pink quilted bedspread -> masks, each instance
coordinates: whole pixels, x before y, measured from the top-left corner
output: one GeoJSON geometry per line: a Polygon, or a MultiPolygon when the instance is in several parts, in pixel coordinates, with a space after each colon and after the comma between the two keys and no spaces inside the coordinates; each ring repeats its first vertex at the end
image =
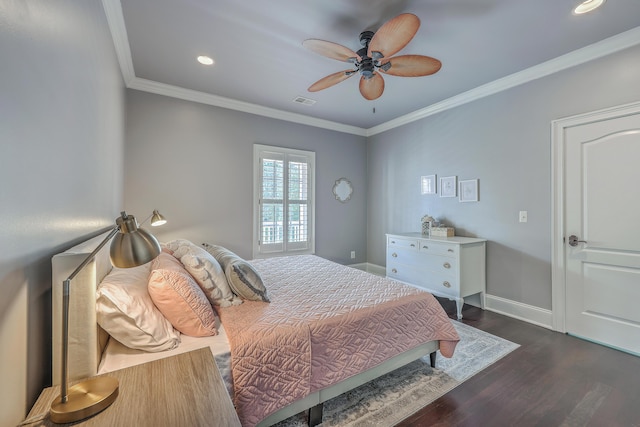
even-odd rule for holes
{"type": "Polygon", "coordinates": [[[459,338],[452,324],[435,298],[427,292],[352,268],[340,265],[312,255],[304,255],[250,261],[261,275],[272,303],[245,301],[242,305],[222,308],[218,310],[230,342],[232,359],[232,373],[235,393],[234,401],[243,426],[253,426],[270,414],[297,400],[377,365],[389,358],[429,341],[440,340],[440,351],[446,357],[451,357],[459,338]]]}

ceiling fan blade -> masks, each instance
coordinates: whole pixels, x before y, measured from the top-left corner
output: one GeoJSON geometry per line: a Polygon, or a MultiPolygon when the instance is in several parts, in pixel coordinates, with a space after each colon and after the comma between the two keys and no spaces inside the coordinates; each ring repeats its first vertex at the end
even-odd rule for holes
{"type": "Polygon", "coordinates": [[[356,58],[360,61],[360,57],[352,50],[339,44],[322,40],[314,39],[309,39],[302,42],[303,46],[308,49],[323,56],[341,61],[348,62],[349,58],[356,58]]]}
{"type": "Polygon", "coordinates": [[[391,58],[388,62],[392,66],[385,70],[386,67],[384,63],[378,70],[386,74],[390,75],[406,77],[414,77],[430,75],[439,71],[442,65],[440,61],[431,57],[419,55],[403,55],[391,58]]]}
{"type": "Polygon", "coordinates": [[[368,100],[374,100],[380,97],[384,90],[384,80],[379,73],[374,73],[372,77],[368,79],[361,77],[360,81],[359,86],[360,91],[363,97],[368,100]]]}
{"type": "Polygon", "coordinates": [[[352,76],[352,75],[356,73],[352,70],[346,70],[331,74],[323,78],[311,85],[308,89],[309,92],[316,92],[325,89],[341,82],[352,76]]]}
{"type": "Polygon", "coordinates": [[[403,48],[409,43],[416,33],[420,25],[420,20],[415,14],[406,13],[397,16],[383,24],[381,28],[375,33],[369,44],[368,57],[374,57],[371,52],[381,52],[383,56],[388,58],[392,56],[403,48]]]}

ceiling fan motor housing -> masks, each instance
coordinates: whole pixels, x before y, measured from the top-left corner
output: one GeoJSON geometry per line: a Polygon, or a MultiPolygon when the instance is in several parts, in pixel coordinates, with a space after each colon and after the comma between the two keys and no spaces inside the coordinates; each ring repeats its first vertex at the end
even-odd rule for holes
{"type": "Polygon", "coordinates": [[[361,60],[360,62],[356,64],[360,73],[363,78],[368,79],[373,77],[376,65],[372,59],[368,55],[368,50],[369,44],[375,33],[372,31],[364,31],[360,33],[359,40],[362,47],[357,53],[361,60]]]}
{"type": "Polygon", "coordinates": [[[360,33],[359,39],[360,43],[364,48],[368,48],[368,45],[375,33],[372,31],[364,31],[360,33]]]}

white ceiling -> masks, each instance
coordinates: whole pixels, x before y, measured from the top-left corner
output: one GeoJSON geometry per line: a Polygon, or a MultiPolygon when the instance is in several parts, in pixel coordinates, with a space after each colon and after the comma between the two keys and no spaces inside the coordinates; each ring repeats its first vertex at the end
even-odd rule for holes
{"type": "Polygon", "coordinates": [[[571,13],[580,0],[200,0],[103,0],[125,78],[129,87],[294,121],[365,135],[380,129],[491,93],[576,64],[640,43],[640,0],[609,0],[599,9],[589,14],[577,16],[571,13]],[[384,22],[403,12],[414,13],[421,19],[421,26],[413,40],[398,54],[419,54],[435,57],[443,63],[442,70],[431,76],[410,78],[385,75],[385,91],[379,99],[367,102],[358,92],[358,75],[320,92],[309,93],[306,88],[326,75],[352,67],[348,64],[326,58],[304,48],[301,41],[311,38],[328,40],[358,51],[360,31],[378,29],[384,22]],[[198,55],[209,55],[216,65],[208,67],[195,62],[198,55]],[[300,96],[316,100],[312,106],[294,103],[293,99],[300,96]]]}

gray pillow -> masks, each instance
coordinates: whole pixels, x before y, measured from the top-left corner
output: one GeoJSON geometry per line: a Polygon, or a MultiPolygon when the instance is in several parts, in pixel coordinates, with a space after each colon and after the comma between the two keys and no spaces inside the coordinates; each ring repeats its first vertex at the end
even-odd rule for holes
{"type": "Polygon", "coordinates": [[[202,245],[206,251],[210,253],[218,262],[224,271],[229,285],[231,289],[236,295],[245,300],[270,302],[268,297],[266,288],[258,272],[246,261],[231,251],[221,246],[204,243],[202,245]]]}

